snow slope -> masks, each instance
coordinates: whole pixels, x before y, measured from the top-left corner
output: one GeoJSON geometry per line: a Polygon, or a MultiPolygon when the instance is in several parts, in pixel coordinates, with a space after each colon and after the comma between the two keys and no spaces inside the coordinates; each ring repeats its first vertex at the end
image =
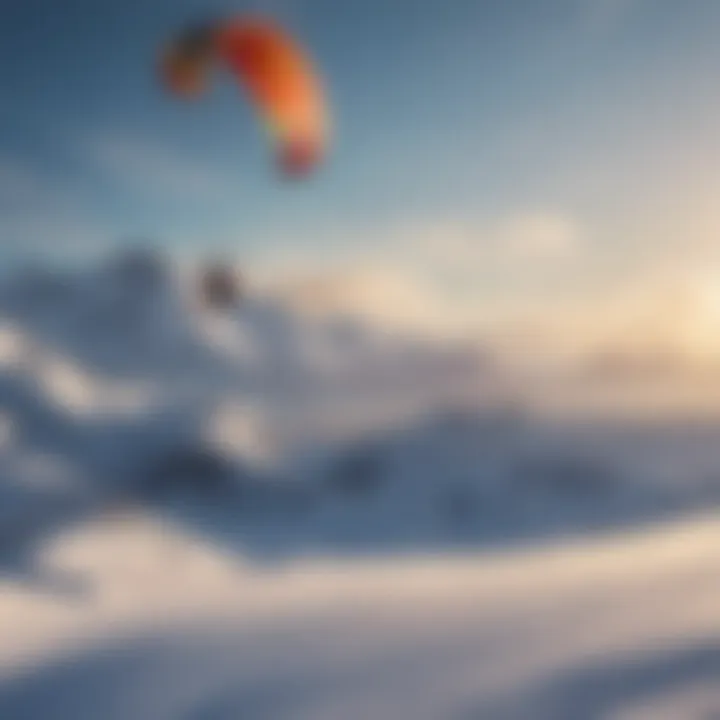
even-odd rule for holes
{"type": "Polygon", "coordinates": [[[525,551],[431,558],[333,562],[309,559],[278,572],[255,569],[148,521],[126,516],[69,536],[55,549],[55,561],[65,569],[89,573],[95,582],[94,598],[60,601],[5,588],[1,597],[0,716],[21,720],[40,718],[182,720],[276,719],[453,718],[552,720],[581,718],[707,720],[720,714],[720,575],[720,520],[707,516],[608,539],[525,551]]]}

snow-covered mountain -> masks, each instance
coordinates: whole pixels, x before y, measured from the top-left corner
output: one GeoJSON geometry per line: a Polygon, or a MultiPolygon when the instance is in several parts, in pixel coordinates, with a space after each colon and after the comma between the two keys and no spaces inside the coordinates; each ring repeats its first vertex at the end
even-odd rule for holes
{"type": "Polygon", "coordinates": [[[720,452],[715,447],[720,427],[710,422],[702,426],[552,421],[536,417],[523,402],[521,383],[487,346],[378,329],[356,317],[306,314],[270,295],[244,295],[238,305],[220,309],[204,301],[199,267],[180,267],[155,254],[133,251],[81,271],[30,270],[7,279],[0,288],[0,447],[4,505],[15,526],[26,523],[16,507],[23,504],[30,517],[65,516],[67,507],[93,508],[129,502],[151,503],[200,531],[247,552],[297,553],[378,548],[418,549],[584,530],[698,506],[720,498],[720,452]]]}
{"type": "Polygon", "coordinates": [[[487,343],[462,343],[376,326],[355,316],[304,313],[287,298],[244,291],[237,306],[206,302],[200,269],[135,251],[82,270],[27,270],[0,281],[0,716],[22,720],[133,716],[143,720],[254,718],[580,718],[707,718],[718,710],[717,520],[712,509],[720,499],[720,425],[714,421],[605,419],[540,412],[525,376],[487,343]]]}

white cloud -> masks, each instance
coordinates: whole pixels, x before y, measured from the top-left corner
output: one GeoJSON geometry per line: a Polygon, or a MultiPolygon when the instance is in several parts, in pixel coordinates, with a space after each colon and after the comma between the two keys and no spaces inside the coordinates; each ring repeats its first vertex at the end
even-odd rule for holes
{"type": "Polygon", "coordinates": [[[305,246],[300,253],[276,243],[267,243],[276,251],[257,259],[253,267],[254,277],[262,283],[292,295],[303,305],[373,316],[374,320],[410,322],[454,331],[476,326],[503,311],[503,302],[518,295],[518,285],[528,284],[519,291],[527,303],[535,306],[538,295],[552,291],[547,282],[548,275],[569,274],[584,248],[583,232],[576,221],[562,213],[532,211],[471,224],[445,221],[405,223],[392,227],[349,232],[333,231],[310,252],[305,246]]]}
{"type": "Polygon", "coordinates": [[[409,323],[438,330],[464,332],[489,329],[530,352],[566,356],[610,347],[621,352],[654,353],[667,348],[692,358],[720,358],[720,253],[708,244],[712,217],[696,219],[674,243],[656,243],[640,256],[620,256],[603,267],[583,225],[565,213],[553,211],[529,211],[470,225],[450,222],[407,224],[379,231],[366,230],[372,241],[361,241],[361,235],[334,246],[329,238],[318,252],[297,254],[281,247],[278,255],[252,266],[252,275],[263,283],[281,288],[300,303],[331,311],[352,312],[388,323],[409,323]]]}

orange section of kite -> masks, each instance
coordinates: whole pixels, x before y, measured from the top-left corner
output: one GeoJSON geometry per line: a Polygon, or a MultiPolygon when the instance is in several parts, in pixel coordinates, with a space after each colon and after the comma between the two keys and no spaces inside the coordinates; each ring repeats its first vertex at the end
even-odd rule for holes
{"type": "Polygon", "coordinates": [[[271,20],[254,17],[241,18],[190,29],[169,44],[162,57],[161,72],[166,86],[175,93],[188,97],[198,96],[206,88],[209,71],[213,66],[221,65],[232,74],[243,88],[274,143],[280,168],[288,177],[302,177],[314,170],[324,157],[328,143],[328,112],[322,83],[307,54],[297,41],[271,20]]]}

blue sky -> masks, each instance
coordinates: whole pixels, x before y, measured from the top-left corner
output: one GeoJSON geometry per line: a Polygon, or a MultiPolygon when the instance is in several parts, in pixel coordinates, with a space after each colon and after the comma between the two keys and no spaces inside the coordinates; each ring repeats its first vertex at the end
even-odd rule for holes
{"type": "MultiPolygon", "coordinates": [[[[473,287],[530,288],[541,285],[591,286],[636,258],[667,254],[711,201],[720,155],[720,43],[720,4],[712,0],[524,0],[255,0],[251,3],[187,0],[18,0],[5,9],[0,34],[0,79],[4,93],[0,114],[0,240],[4,253],[80,254],[98,244],[119,245],[137,236],[187,251],[225,249],[244,257],[312,258],[342,251],[359,254],[370,245],[375,258],[387,242],[410,263],[430,263],[426,250],[415,254],[406,237],[414,227],[440,245],[442,228],[461,228],[464,250],[455,253],[464,271],[469,243],[482,266],[462,280],[473,287]],[[219,81],[209,98],[194,106],[170,100],[157,86],[152,65],[160,42],[186,21],[251,8],[272,11],[306,42],[325,76],[335,114],[336,140],[329,164],[317,178],[303,185],[285,186],[274,176],[260,128],[230,79],[219,81]],[[507,239],[507,228],[531,228],[530,250],[554,245],[536,237],[560,227],[561,246],[582,239],[584,264],[560,275],[518,266],[484,252],[485,247],[507,239]]],[[[435,267],[459,288],[451,270],[435,267]]]]}

